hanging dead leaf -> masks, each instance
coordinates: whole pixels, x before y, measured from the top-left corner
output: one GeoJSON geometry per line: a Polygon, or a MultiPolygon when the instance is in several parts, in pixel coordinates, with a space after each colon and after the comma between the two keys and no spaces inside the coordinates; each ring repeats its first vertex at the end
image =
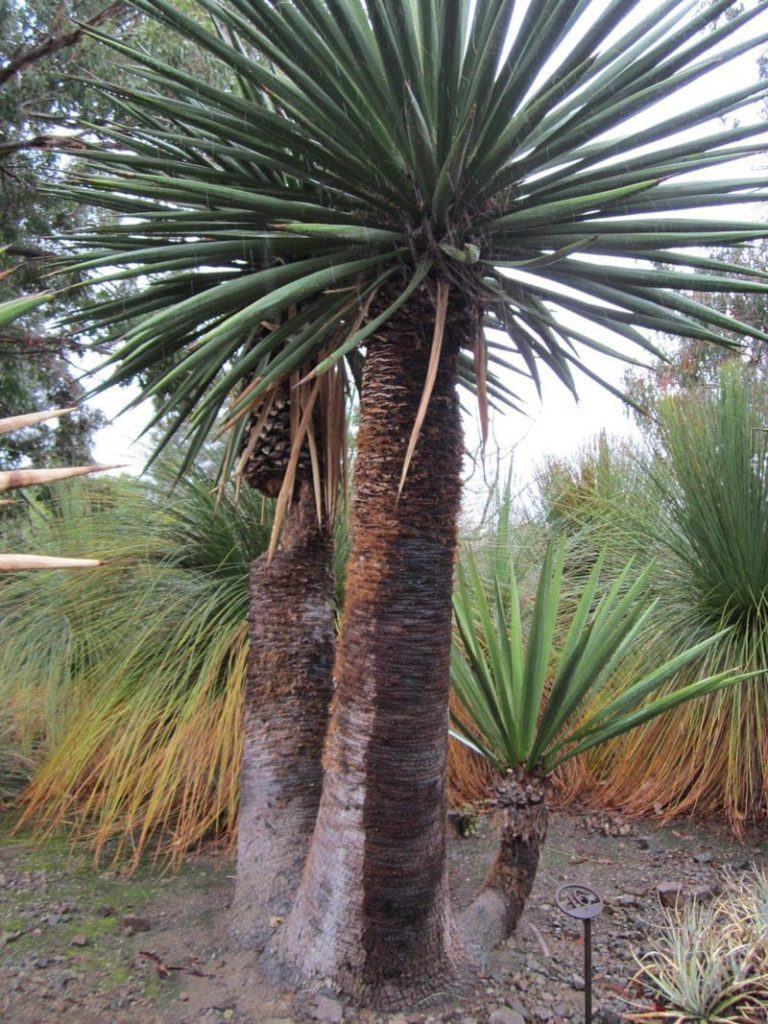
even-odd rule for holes
{"type": "Polygon", "coordinates": [[[402,491],[410,465],[423,425],[434,386],[441,355],[447,315],[450,287],[446,281],[439,279],[437,287],[436,311],[432,345],[425,383],[405,457],[398,490],[398,499],[402,491]]]}

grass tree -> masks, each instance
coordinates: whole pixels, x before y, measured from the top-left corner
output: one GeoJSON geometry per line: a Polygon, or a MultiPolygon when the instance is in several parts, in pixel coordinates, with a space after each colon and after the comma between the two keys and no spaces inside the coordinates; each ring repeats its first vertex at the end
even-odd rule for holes
{"type": "Polygon", "coordinates": [[[621,745],[612,745],[591,758],[605,798],[638,813],[724,815],[739,836],[749,824],[764,820],[768,811],[768,705],[765,595],[768,588],[768,453],[765,427],[766,383],[752,379],[749,369],[733,365],[722,369],[717,387],[665,398],[658,405],[654,452],[636,461],[649,485],[631,488],[618,516],[612,495],[596,504],[595,525],[603,537],[612,534],[618,558],[655,556],[654,588],[658,596],[654,646],[667,657],[726,625],[732,629],[686,670],[685,679],[741,666],[759,674],[746,683],[682,710],[680,714],[650,723],[621,745]],[[639,787],[631,765],[646,764],[648,783],[639,787]],[[614,529],[620,515],[623,530],[614,529]]]}
{"type": "Polygon", "coordinates": [[[452,655],[452,683],[463,713],[454,723],[454,735],[490,762],[499,774],[496,801],[501,833],[500,850],[481,891],[464,916],[468,933],[479,941],[501,941],[513,932],[533,885],[548,824],[548,803],[556,770],[572,758],[627,733],[693,699],[706,696],[742,679],[733,668],[678,686],[659,696],[658,691],[723,639],[729,630],[723,630],[651,668],[638,657],[639,639],[647,640],[648,625],[654,611],[648,568],[642,573],[630,562],[607,588],[602,581],[602,555],[579,583],[570,583],[563,571],[567,544],[563,540],[549,543],[529,616],[517,585],[512,550],[507,546],[496,553],[490,575],[482,575],[472,555],[467,554],[454,599],[457,636],[452,655]]]}
{"type": "Polygon", "coordinates": [[[92,848],[96,860],[108,859],[132,870],[149,851],[179,865],[206,835],[227,841],[235,830],[242,744],[241,725],[248,643],[249,565],[268,548],[272,521],[270,503],[249,487],[235,500],[233,487],[215,494],[211,478],[195,470],[170,491],[175,469],[165,462],[156,468],[154,483],[124,477],[95,485],[86,482],[61,492],[51,507],[19,528],[22,544],[45,555],[70,555],[84,550],[104,563],[95,573],[21,573],[0,586],[0,719],[8,718],[11,752],[20,766],[9,782],[26,782],[23,820],[42,833],[63,829],[92,848]]]}
{"type": "Polygon", "coordinates": [[[135,0],[135,5],[230,69],[240,91],[209,86],[184,70],[93,32],[137,64],[135,88],[101,84],[125,109],[125,126],[90,126],[92,143],[67,187],[72,197],[122,216],[118,226],[73,237],[80,270],[147,282],[134,299],[95,300],[75,321],[81,328],[119,328],[114,381],[128,380],[167,360],[171,366],[154,388],[190,435],[190,458],[225,406],[230,421],[289,381],[306,423],[312,398],[345,356],[356,373],[364,360],[352,517],[353,537],[319,812],[300,886],[288,916],[270,945],[268,961],[302,984],[325,978],[355,998],[393,1002],[453,980],[463,957],[448,907],[445,853],[445,779],[452,581],[463,445],[457,384],[475,387],[484,431],[490,402],[509,398],[506,364],[535,378],[548,368],[569,388],[595,351],[654,351],[648,329],[718,343],[725,328],[766,340],[766,335],[702,304],[690,292],[766,291],[763,278],[700,254],[707,245],[748,243],[766,232],[749,222],[686,216],[684,211],[762,199],[768,179],[716,170],[760,150],[763,124],[719,121],[764,94],[761,83],[696,95],[698,83],[757,44],[750,22],[768,7],[764,0],[721,22],[734,0],[657,0],[545,0],[519,5],[510,0],[293,0],[200,0],[196,16],[165,0],[135,0]]]}

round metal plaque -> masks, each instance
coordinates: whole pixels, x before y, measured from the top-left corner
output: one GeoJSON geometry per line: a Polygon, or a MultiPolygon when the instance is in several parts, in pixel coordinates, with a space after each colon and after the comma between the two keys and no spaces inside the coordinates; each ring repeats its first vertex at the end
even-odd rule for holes
{"type": "Polygon", "coordinates": [[[572,918],[580,920],[590,920],[598,916],[602,911],[604,906],[601,898],[595,891],[583,885],[575,884],[568,884],[560,887],[556,893],[555,900],[558,907],[563,913],[572,918]]]}

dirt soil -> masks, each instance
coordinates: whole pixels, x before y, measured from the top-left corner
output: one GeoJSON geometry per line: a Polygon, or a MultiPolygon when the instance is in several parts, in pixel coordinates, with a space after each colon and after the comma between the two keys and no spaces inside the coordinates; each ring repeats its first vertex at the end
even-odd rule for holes
{"type": "MultiPolygon", "coordinates": [[[[736,843],[724,828],[683,823],[664,828],[605,815],[562,813],[554,817],[541,870],[528,909],[515,937],[497,953],[476,994],[442,1009],[412,1006],[403,1013],[386,1017],[345,1007],[328,992],[295,1000],[269,990],[260,979],[254,958],[231,948],[226,932],[227,910],[232,896],[234,864],[229,856],[211,850],[193,858],[175,875],[147,866],[131,877],[93,867],[87,853],[70,851],[60,840],[42,846],[0,830],[0,1020],[9,1024],[199,1024],[289,1024],[310,1019],[368,1024],[488,1024],[537,1024],[561,1024],[583,1020],[583,947],[580,924],[565,917],[554,904],[555,890],[565,882],[583,883],[599,890],[606,904],[594,927],[595,1020],[615,1024],[639,994],[628,984],[635,970],[634,952],[643,952],[650,933],[663,918],[657,887],[680,884],[685,898],[696,891],[703,899],[720,885],[723,870],[745,871],[753,863],[768,868],[768,830],[750,833],[744,845],[736,843]]],[[[475,837],[451,839],[450,856],[457,905],[466,905],[495,853],[495,835],[486,822],[475,837]]]]}

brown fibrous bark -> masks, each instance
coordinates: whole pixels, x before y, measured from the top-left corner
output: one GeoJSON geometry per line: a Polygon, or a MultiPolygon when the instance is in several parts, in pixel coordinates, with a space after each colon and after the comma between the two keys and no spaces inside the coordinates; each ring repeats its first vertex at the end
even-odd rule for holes
{"type": "Polygon", "coordinates": [[[236,890],[232,921],[235,934],[243,944],[260,949],[287,911],[297,886],[317,814],[322,781],[321,756],[331,696],[334,631],[332,544],[327,524],[319,522],[312,486],[308,481],[301,483],[284,523],[280,545],[270,562],[266,554],[254,561],[250,576],[249,655],[245,702],[244,745],[238,825],[238,857],[236,890]]]}
{"type": "Polygon", "coordinates": [[[477,896],[461,916],[460,924],[464,940],[475,950],[483,954],[510,937],[515,930],[528,899],[537,873],[542,849],[548,829],[548,795],[551,787],[548,781],[520,773],[511,773],[497,789],[494,800],[496,818],[500,837],[498,854],[477,896]]]}
{"type": "Polygon", "coordinates": [[[458,349],[478,330],[473,308],[451,304],[435,386],[402,494],[397,493],[404,457],[426,380],[435,314],[433,302],[423,293],[370,344],[364,373],[355,475],[351,552],[340,644],[335,667],[336,689],[324,757],[325,779],[317,826],[297,898],[265,961],[269,970],[302,985],[326,981],[358,1003],[393,1006],[453,982],[461,957],[449,911],[445,858],[446,814],[445,790],[448,707],[452,576],[460,495],[462,436],[456,385],[458,349]]]}

